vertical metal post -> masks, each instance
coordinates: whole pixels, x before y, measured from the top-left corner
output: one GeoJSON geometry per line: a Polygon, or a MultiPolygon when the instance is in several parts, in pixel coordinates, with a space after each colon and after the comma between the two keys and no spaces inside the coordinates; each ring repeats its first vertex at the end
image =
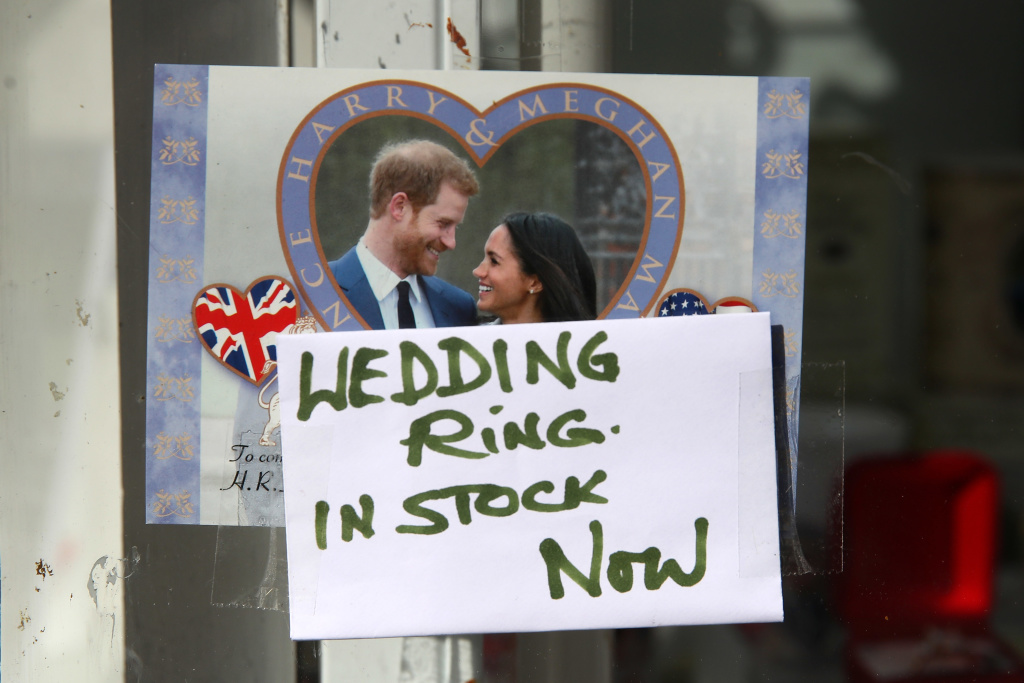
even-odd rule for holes
{"type": "Polygon", "coordinates": [[[127,680],[198,680],[293,681],[295,676],[295,648],[288,636],[287,615],[281,612],[214,605],[213,592],[244,596],[258,588],[269,558],[283,551],[282,534],[266,528],[218,528],[206,526],[146,525],[145,520],[145,406],[153,391],[146,385],[147,299],[144,284],[148,280],[150,203],[151,133],[155,63],[237,64],[274,66],[287,64],[289,45],[285,0],[259,0],[242,4],[224,0],[183,0],[172,4],[123,0],[111,0],[107,16],[112,31],[117,200],[117,246],[121,363],[121,416],[123,440],[124,545],[138,549],[138,562],[126,585],[127,680]]]}

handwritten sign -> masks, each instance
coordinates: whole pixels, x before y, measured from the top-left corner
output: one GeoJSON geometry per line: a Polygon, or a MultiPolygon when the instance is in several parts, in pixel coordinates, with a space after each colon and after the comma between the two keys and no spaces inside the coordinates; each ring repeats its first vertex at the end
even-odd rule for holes
{"type": "Polygon", "coordinates": [[[292,638],[299,639],[569,629],[782,620],[768,315],[743,315],[402,331],[282,335],[278,344],[292,638]]]}

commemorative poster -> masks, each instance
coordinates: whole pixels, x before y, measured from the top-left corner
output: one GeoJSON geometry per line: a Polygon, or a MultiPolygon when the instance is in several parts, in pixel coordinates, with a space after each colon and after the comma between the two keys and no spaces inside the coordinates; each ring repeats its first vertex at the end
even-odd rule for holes
{"type": "MultiPolygon", "coordinates": [[[[556,213],[575,228],[594,266],[598,295],[598,325],[656,325],[655,317],[717,329],[738,310],[785,329],[788,419],[796,427],[801,345],[809,82],[805,79],[504,72],[356,70],[156,65],[154,105],[147,358],[146,516],[148,523],[285,526],[287,434],[285,406],[294,404],[298,387],[279,377],[279,341],[316,344],[330,332],[376,335],[347,299],[329,267],[353,248],[368,224],[368,176],[377,152],[389,143],[422,138],[445,146],[468,162],[481,185],[457,231],[457,245],[439,260],[437,277],[475,296],[479,285],[473,274],[491,230],[513,211],[556,213]]],[[[647,401],[670,403],[677,383],[695,391],[694,382],[648,368],[606,396],[609,410],[643,411],[647,401]]],[[[360,513],[359,495],[331,503],[330,534],[344,505],[360,513]]],[[[703,346],[662,361],[701,367],[703,346]]],[[[679,565],[692,572],[697,513],[688,521],[690,556],[679,565]]],[[[366,415],[353,440],[387,425],[366,415]]],[[[642,341],[644,332],[616,332],[621,355],[633,333],[642,341]]],[[[395,424],[395,440],[408,438],[409,420],[395,424]]],[[[737,490],[735,461],[732,479],[704,483],[737,490]]],[[[477,391],[476,400],[487,409],[502,402],[477,391]]],[[[597,469],[573,474],[583,487],[597,469]]],[[[557,356],[558,334],[542,344],[557,356]]],[[[529,400],[562,401],[555,391],[529,400]]],[[[538,471],[536,481],[555,481],[549,472],[538,471]]],[[[584,524],[580,543],[594,543],[584,524]]],[[[539,404],[527,412],[551,412],[539,404]]]]}

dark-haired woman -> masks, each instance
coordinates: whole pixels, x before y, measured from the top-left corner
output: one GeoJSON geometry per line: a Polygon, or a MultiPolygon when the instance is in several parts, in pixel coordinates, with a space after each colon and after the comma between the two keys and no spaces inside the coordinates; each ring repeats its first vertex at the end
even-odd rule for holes
{"type": "Polygon", "coordinates": [[[505,217],[500,225],[493,230],[485,245],[484,259],[472,273],[479,279],[479,312],[498,317],[503,324],[589,320],[596,318],[596,282],[592,264],[572,227],[555,215],[544,213],[512,213],[505,217]]]}
{"type": "MultiPolygon", "coordinates": [[[[514,213],[506,216],[492,232],[485,245],[483,262],[472,272],[479,280],[478,310],[485,315],[496,316],[502,324],[588,320],[596,318],[596,280],[592,264],[573,228],[555,215],[543,213],[514,213]]],[[[579,646],[598,653],[608,641],[609,631],[590,631],[581,636],[579,646]]],[[[552,634],[529,634],[530,642],[529,650],[541,651],[557,646],[552,634]]],[[[484,637],[496,639],[500,647],[517,651],[520,636],[515,633],[484,637]]]]}

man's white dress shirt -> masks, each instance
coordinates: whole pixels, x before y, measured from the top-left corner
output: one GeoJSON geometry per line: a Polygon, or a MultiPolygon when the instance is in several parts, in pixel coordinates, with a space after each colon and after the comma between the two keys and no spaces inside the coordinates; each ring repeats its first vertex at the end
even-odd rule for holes
{"type": "MultiPolygon", "coordinates": [[[[399,329],[397,308],[398,300],[397,286],[401,279],[375,256],[374,256],[361,238],[356,248],[358,258],[379,306],[385,329],[399,329]]],[[[411,275],[404,279],[410,284],[410,301],[416,322],[416,328],[435,328],[434,319],[417,275],[411,275]]]]}

